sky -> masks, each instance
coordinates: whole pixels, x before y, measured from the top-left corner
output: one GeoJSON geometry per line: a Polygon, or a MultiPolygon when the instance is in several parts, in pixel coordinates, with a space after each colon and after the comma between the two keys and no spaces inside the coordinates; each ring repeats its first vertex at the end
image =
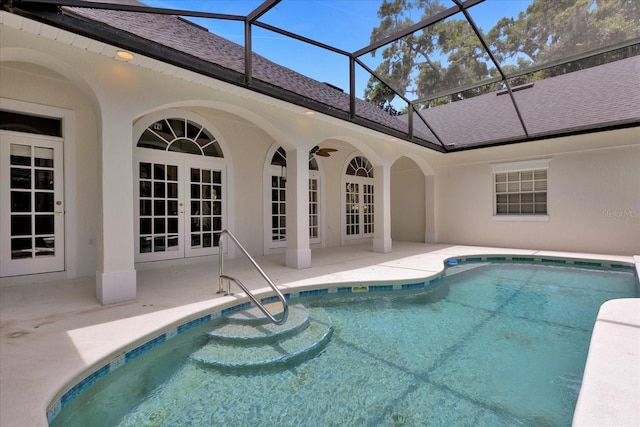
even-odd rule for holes
{"type": "MultiPolygon", "coordinates": [[[[379,23],[377,12],[383,0],[283,0],[278,5],[262,17],[260,21],[351,53],[369,45],[371,32],[379,23]]],[[[254,26],[252,36],[252,44],[255,52],[273,61],[317,80],[329,83],[349,92],[349,65],[346,57],[254,26]]],[[[150,6],[166,8],[213,12],[234,15],[246,15],[261,4],[263,0],[140,0],[150,6]]],[[[529,5],[532,0],[487,0],[469,10],[478,27],[487,32],[501,16],[515,16],[529,5]]],[[[244,46],[244,28],[242,22],[224,20],[191,18],[194,22],[207,28],[212,32],[244,46]]],[[[356,96],[362,97],[370,74],[358,66],[356,72],[356,96]]],[[[369,54],[360,57],[370,68],[375,69],[380,57],[379,53],[374,57],[369,54]]],[[[447,8],[455,4],[449,0],[440,0],[447,8]]],[[[420,14],[411,17],[416,22],[421,20],[420,14]]]]}

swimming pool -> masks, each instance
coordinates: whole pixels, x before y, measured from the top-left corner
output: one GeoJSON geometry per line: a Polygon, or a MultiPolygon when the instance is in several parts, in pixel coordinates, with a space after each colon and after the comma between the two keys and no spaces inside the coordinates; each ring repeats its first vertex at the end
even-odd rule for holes
{"type": "Polygon", "coordinates": [[[322,308],[330,318],[334,332],[326,348],[318,356],[297,365],[252,373],[228,373],[194,364],[188,357],[208,342],[204,335],[217,321],[199,325],[118,368],[71,402],[55,418],[52,425],[268,425],[277,423],[287,425],[569,425],[578,393],[592,328],[599,306],[608,299],[637,296],[636,279],[631,271],[608,271],[505,263],[477,265],[455,274],[403,291],[387,291],[388,287],[369,287],[366,293],[347,292],[297,299],[311,309],[322,308]]]}

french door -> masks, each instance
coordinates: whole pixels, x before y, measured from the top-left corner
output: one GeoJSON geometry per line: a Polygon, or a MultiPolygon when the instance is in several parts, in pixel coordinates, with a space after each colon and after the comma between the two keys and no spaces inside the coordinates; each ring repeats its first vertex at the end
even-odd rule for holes
{"type": "Polygon", "coordinates": [[[374,232],[374,187],[372,183],[373,179],[354,177],[350,176],[345,188],[345,233],[347,239],[354,239],[372,237],[374,232]]]}
{"type": "Polygon", "coordinates": [[[63,161],[63,140],[59,138],[5,131],[0,131],[0,273],[2,277],[63,271],[65,267],[63,161]]]}
{"type": "Polygon", "coordinates": [[[220,232],[225,228],[225,201],[226,197],[224,181],[225,171],[224,165],[214,159],[208,161],[194,160],[183,154],[158,153],[148,150],[142,150],[144,155],[136,155],[134,172],[136,177],[134,195],[136,200],[135,231],[136,262],[143,262],[218,254],[220,232]]]}

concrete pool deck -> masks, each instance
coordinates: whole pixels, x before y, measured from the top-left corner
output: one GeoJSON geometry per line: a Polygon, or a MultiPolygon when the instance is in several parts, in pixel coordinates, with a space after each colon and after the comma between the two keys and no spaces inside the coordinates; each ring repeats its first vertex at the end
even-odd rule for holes
{"type": "MultiPolygon", "coordinates": [[[[131,348],[156,331],[165,329],[187,317],[238,301],[243,295],[226,296],[216,295],[218,266],[217,258],[209,263],[196,263],[170,267],[151,265],[137,266],[138,295],[135,301],[108,306],[101,306],[95,297],[95,278],[84,278],[37,283],[15,283],[4,280],[0,289],[0,426],[47,426],[46,411],[49,404],[67,387],[85,376],[87,369],[113,357],[120,348],[131,348]]],[[[297,270],[284,267],[284,254],[257,257],[257,262],[283,291],[342,283],[381,282],[420,279],[436,275],[444,268],[443,261],[449,257],[500,254],[576,258],[640,264],[640,257],[631,257],[463,246],[394,242],[392,254],[371,253],[370,244],[312,250],[312,268],[297,270]]],[[[583,384],[574,419],[576,426],[640,426],[640,299],[611,300],[602,306],[594,329],[583,384]]],[[[263,289],[266,284],[244,258],[225,260],[225,273],[239,277],[251,290],[263,289]]]]}

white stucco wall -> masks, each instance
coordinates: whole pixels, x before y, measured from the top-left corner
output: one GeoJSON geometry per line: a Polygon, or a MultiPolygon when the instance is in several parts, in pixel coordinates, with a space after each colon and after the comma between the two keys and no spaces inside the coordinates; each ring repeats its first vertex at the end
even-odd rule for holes
{"type": "Polygon", "coordinates": [[[425,177],[423,173],[414,162],[406,157],[402,157],[395,162],[391,169],[391,236],[393,240],[420,242],[425,242],[425,224],[426,206],[425,177]]]}
{"type": "Polygon", "coordinates": [[[640,253],[640,133],[637,128],[556,139],[532,143],[526,147],[517,145],[480,150],[475,154],[471,153],[449,156],[439,167],[437,173],[437,202],[439,241],[446,243],[629,255],[640,253]],[[548,221],[496,220],[493,216],[493,178],[491,164],[496,163],[539,158],[551,158],[548,174],[548,221]]]}
{"type": "Polygon", "coordinates": [[[97,176],[98,166],[97,152],[98,146],[97,126],[95,111],[87,97],[70,82],[59,74],[37,66],[13,62],[0,64],[0,95],[5,98],[71,110],[75,113],[75,146],[74,153],[65,153],[65,157],[75,157],[75,172],[72,182],[65,182],[66,187],[75,186],[75,194],[67,194],[67,205],[70,197],[74,198],[76,206],[82,206],[82,215],[76,215],[75,224],[66,224],[76,226],[76,240],[66,244],[73,251],[68,255],[76,257],[77,276],[93,276],[96,270],[97,254],[97,234],[98,214],[97,210],[99,189],[97,176]]]}

